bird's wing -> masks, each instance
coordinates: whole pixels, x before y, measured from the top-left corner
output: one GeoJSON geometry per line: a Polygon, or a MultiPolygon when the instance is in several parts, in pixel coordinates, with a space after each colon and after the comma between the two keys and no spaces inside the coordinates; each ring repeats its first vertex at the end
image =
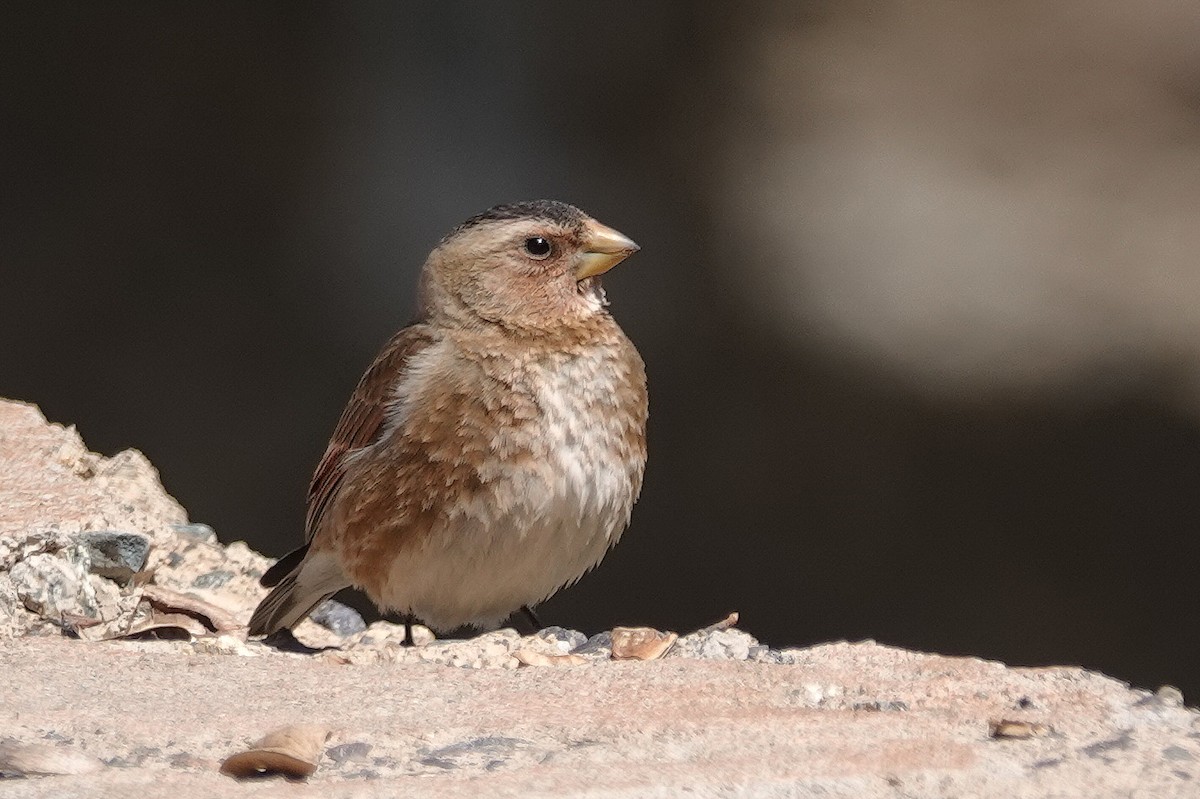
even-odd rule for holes
{"type": "Polygon", "coordinates": [[[392,392],[399,377],[412,357],[433,342],[426,325],[414,324],[401,330],[390,339],[359,382],[340,419],[311,481],[308,493],[306,524],[306,541],[311,542],[330,503],[344,475],[347,455],[377,441],[383,427],[387,409],[393,398],[392,392]]]}

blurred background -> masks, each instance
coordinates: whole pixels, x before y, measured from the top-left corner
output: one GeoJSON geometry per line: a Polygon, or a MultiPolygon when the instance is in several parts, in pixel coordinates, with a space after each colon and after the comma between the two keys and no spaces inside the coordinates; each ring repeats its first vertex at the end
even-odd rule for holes
{"type": "Polygon", "coordinates": [[[76,424],[93,450],[143,449],[192,517],[274,556],[300,542],[307,481],[349,393],[383,341],[413,314],[416,274],[431,245],[462,219],[500,201],[551,196],[573,202],[637,240],[644,250],[606,279],[613,312],[641,350],[651,375],[650,465],[631,529],[599,570],[541,607],[544,621],[594,632],[618,622],[687,630],[740,610],[744,628],[776,646],[870,637],[896,645],[1031,664],[1079,663],[1149,688],[1169,682],[1200,698],[1197,562],[1200,540],[1200,5],[1183,1],[829,2],[386,3],[35,4],[0,15],[0,395],[38,403],[51,420],[76,424]]]}

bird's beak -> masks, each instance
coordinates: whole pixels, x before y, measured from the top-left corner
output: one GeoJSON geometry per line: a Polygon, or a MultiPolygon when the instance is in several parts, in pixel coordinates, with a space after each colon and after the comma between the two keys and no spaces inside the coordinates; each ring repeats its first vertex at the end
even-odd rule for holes
{"type": "Polygon", "coordinates": [[[638,245],[621,233],[594,220],[589,220],[585,226],[584,250],[575,274],[578,281],[605,273],[614,266],[640,249],[638,245]]]}

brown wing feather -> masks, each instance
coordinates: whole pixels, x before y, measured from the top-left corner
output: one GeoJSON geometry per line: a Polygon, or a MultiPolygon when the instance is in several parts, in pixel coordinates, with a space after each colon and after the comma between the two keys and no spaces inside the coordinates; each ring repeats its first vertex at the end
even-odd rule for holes
{"type": "Polygon", "coordinates": [[[401,330],[390,339],[364,374],[346,406],[310,483],[306,519],[306,541],[311,542],[344,474],[344,459],[347,454],[375,442],[382,428],[394,385],[410,358],[433,341],[427,325],[413,324],[401,330]]]}

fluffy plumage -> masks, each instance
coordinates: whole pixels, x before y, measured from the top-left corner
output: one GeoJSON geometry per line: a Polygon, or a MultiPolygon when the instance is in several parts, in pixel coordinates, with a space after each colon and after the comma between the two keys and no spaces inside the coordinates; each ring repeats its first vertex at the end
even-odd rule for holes
{"type": "Polygon", "coordinates": [[[343,413],[310,485],[305,546],[280,560],[262,579],[272,590],[252,615],[250,634],[267,634],[296,625],[321,601],[347,585],[360,587],[383,609],[413,615],[435,629],[493,626],[521,607],[540,602],[596,565],[624,531],[641,485],[645,460],[646,384],[642,359],[608,312],[598,276],[637,249],[633,242],[568,204],[545,200],[496,207],[466,221],[439,243],[422,268],[420,318],[391,338],[365,373],[343,413]]]}

